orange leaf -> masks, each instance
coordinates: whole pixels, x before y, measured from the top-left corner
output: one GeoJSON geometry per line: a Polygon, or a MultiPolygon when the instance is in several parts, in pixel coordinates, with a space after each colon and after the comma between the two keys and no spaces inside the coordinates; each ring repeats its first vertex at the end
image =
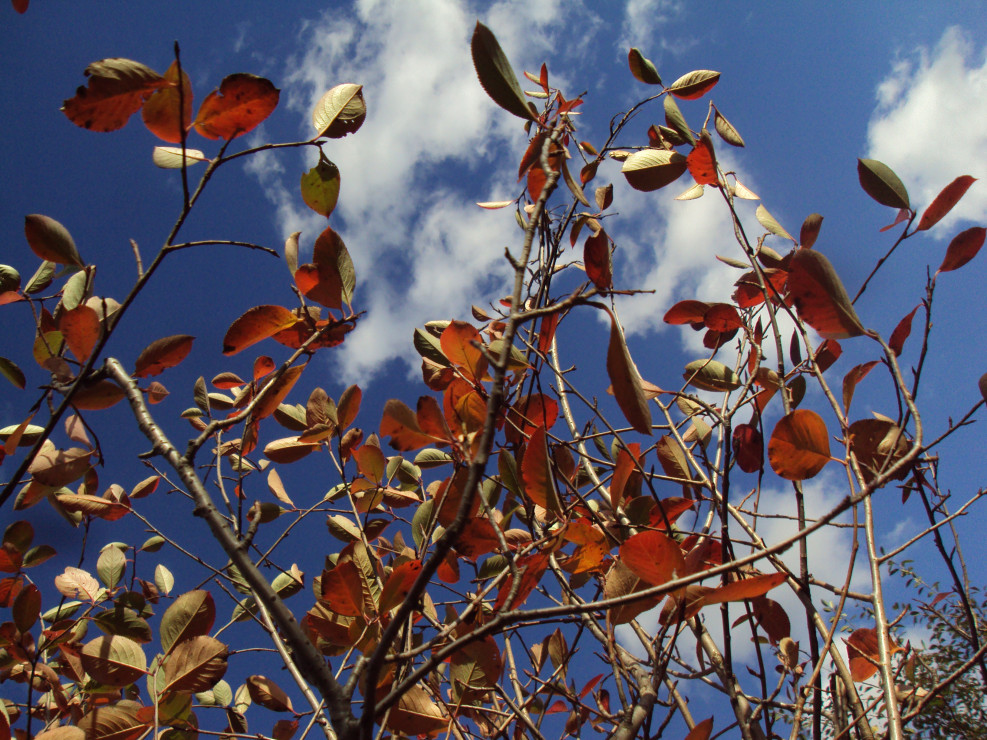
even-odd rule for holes
{"type": "Polygon", "coordinates": [[[948,247],[944,259],[937,272],[946,272],[958,269],[966,264],[975,257],[984,243],[987,230],[983,227],[972,227],[960,233],[953,239],[948,247]]]}
{"type": "Polygon", "coordinates": [[[262,400],[255,407],[252,415],[255,420],[263,419],[271,415],[285,398],[304,370],[307,365],[300,365],[289,368],[279,377],[267,385],[258,394],[262,392],[265,394],[262,400]]]}
{"type": "Polygon", "coordinates": [[[422,568],[422,562],[418,559],[405,562],[394,568],[382,589],[378,609],[379,613],[384,614],[400,604],[406,599],[410,590],[422,568]]]}
{"type": "Polygon", "coordinates": [[[697,724],[687,735],[684,740],[709,740],[713,727],[713,718],[711,717],[697,724]]]}
{"type": "Polygon", "coordinates": [[[704,130],[695,146],[686,159],[687,167],[697,184],[718,186],[719,184],[713,147],[708,134],[704,130]]]}
{"type": "Polygon", "coordinates": [[[124,390],[114,382],[107,380],[103,380],[82,388],[72,398],[72,406],[78,410],[97,410],[111,407],[124,398],[126,394],[124,390]]]}
{"type": "Polygon", "coordinates": [[[99,316],[95,310],[85,305],[80,305],[73,309],[62,313],[59,318],[58,326],[70,350],[80,362],[85,362],[100,337],[101,331],[99,316]]]}
{"type": "Polygon", "coordinates": [[[233,355],[258,342],[296,324],[300,320],[294,313],[284,307],[273,305],[264,305],[251,308],[233,322],[227,331],[223,341],[223,353],[227,355],[233,355]]]}
{"type": "Polygon", "coordinates": [[[175,335],[156,340],[146,347],[137,358],[135,373],[135,377],[145,377],[156,376],[168,368],[173,367],[182,362],[189,353],[195,338],[188,335],[175,335]]]}
{"type": "Polygon", "coordinates": [[[830,446],[825,424],[820,416],[814,411],[805,409],[796,409],[780,419],[774,428],[768,447],[768,456],[772,469],[780,476],[788,480],[802,480],[813,477],[818,474],[830,459],[830,446]]]}
{"type": "Polygon", "coordinates": [[[958,177],[943,189],[926,209],[922,216],[916,229],[917,231],[929,229],[944,217],[958,202],[976,179],[968,175],[958,177]]]}
{"type": "Polygon", "coordinates": [[[555,485],[551,461],[548,452],[546,437],[546,429],[542,426],[537,426],[531,434],[522,461],[521,470],[525,494],[536,504],[542,508],[561,516],[563,512],[563,507],[559,498],[555,485]]]}
{"type": "Polygon", "coordinates": [[[123,128],[132,114],[141,108],[145,100],[156,90],[169,84],[163,77],[145,65],[128,59],[112,58],[94,62],[87,67],[84,73],[89,78],[88,87],[79,87],[74,97],[64,101],[61,111],[76,125],[93,131],[108,132],[123,128]]]}
{"type": "Polygon", "coordinates": [[[415,414],[406,404],[399,400],[391,399],[385,405],[379,429],[380,437],[390,436],[389,444],[394,449],[400,451],[409,451],[430,445],[439,440],[421,429],[415,414]]]}
{"type": "Polygon", "coordinates": [[[173,62],[163,77],[171,85],[157,89],[143,105],[141,112],[142,119],[149,130],[164,141],[172,143],[181,143],[183,130],[187,130],[191,120],[193,96],[190,80],[187,74],[182,70],[181,95],[179,95],[178,62],[173,62]],[[181,114],[179,110],[180,97],[182,105],[181,114]]]}
{"type": "Polygon", "coordinates": [[[493,526],[488,519],[481,517],[475,517],[468,520],[455,545],[456,551],[463,557],[475,562],[478,557],[500,547],[500,543],[493,526]]]}
{"type": "Polygon", "coordinates": [[[654,531],[645,531],[628,538],[620,548],[620,559],[623,564],[641,579],[654,586],[659,586],[671,580],[677,574],[681,574],[685,564],[681,548],[678,542],[664,534],[654,531]]]}
{"type": "Polygon", "coordinates": [[[547,430],[552,428],[558,416],[558,403],[550,397],[543,394],[529,394],[519,399],[507,412],[506,436],[509,444],[519,444],[528,437],[537,426],[542,426],[547,430]]]}
{"type": "Polygon", "coordinates": [[[485,376],[488,364],[480,349],[483,345],[482,339],[477,329],[469,323],[460,321],[452,321],[442,332],[440,339],[440,345],[443,353],[450,362],[463,369],[464,375],[474,380],[480,380],[485,376]]]}
{"type": "Polygon", "coordinates": [[[211,139],[231,139],[249,132],[267,118],[279,102],[279,90],[267,79],[250,74],[236,73],[224,78],[218,90],[211,92],[202,103],[194,123],[195,128],[201,135],[211,139]]]}
{"type": "Polygon", "coordinates": [[[810,249],[800,249],[792,256],[789,266],[788,289],[800,318],[807,323],[823,337],[829,339],[839,339],[862,335],[864,330],[843,285],[828,259],[818,251],[810,249]]]}
{"type": "Polygon", "coordinates": [[[785,573],[773,573],[775,574],[759,575],[731,582],[707,592],[704,598],[704,605],[726,602],[730,602],[756,598],[763,595],[785,581],[786,577],[785,573]]]}
{"type": "Polygon", "coordinates": [[[355,284],[355,276],[352,261],[341,237],[328,226],[316,240],[313,251],[313,263],[300,266],[294,273],[295,283],[306,296],[329,308],[341,309],[344,302],[350,304],[355,284]]]}

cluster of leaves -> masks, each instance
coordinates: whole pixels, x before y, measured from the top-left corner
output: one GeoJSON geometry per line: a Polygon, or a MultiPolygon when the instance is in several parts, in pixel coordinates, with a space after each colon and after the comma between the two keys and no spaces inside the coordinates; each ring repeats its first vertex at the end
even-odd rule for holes
{"type": "MultiPolygon", "coordinates": [[[[180,454],[148,407],[169,395],[155,377],[187,359],[193,336],[164,336],[138,353],[131,373],[102,352],[117,323],[164,259],[178,250],[215,242],[175,241],[215,169],[256,149],[226,155],[227,147],[273,112],[279,91],[264,78],[232,74],[192,113],[193,91],[178,61],[162,76],[136,62],[111,58],[88,66],[89,84],[63,107],[72,123],[101,132],[121,128],[138,109],[151,133],[179,147],[156,147],[155,162],[183,173],[198,160],[207,166],[196,191],[185,186],[181,214],[171,235],[121,304],[95,293],[94,274],[65,228],[49,216],[27,216],[26,242],[42,263],[24,288],[14,267],[1,267],[0,304],[28,303],[35,321],[34,360],[52,378],[26,418],[2,430],[4,460],[29,447],[3,491],[21,510],[44,499],[75,524],[121,520],[166,481],[208,525],[229,560],[212,564],[156,528],[141,547],[109,542],[90,571],[70,566],[53,582],[63,601],[47,609],[25,569],[55,555],[51,548],[31,548],[31,524],[17,521],[4,535],[0,601],[13,615],[0,629],[0,680],[22,682],[26,698],[0,705],[4,731],[33,732],[131,740],[166,726],[170,737],[196,737],[199,707],[225,707],[225,737],[246,735],[249,704],[294,715],[273,725],[270,737],[289,740],[301,718],[286,690],[252,668],[236,692],[223,681],[229,649],[213,633],[216,593],[236,594],[231,620],[259,624],[327,738],[372,737],[375,725],[394,735],[542,736],[550,727],[577,736],[589,727],[623,737],[654,733],[681,712],[692,740],[711,737],[714,718],[695,722],[673,678],[716,682],[743,737],[771,737],[778,723],[846,726],[870,738],[873,707],[865,707],[855,684],[880,676],[887,724],[900,732],[903,717],[892,685],[895,655],[880,587],[881,558],[871,551],[873,624],[857,626],[844,659],[817,607],[820,586],[811,584],[805,540],[849,510],[863,510],[867,543],[875,541],[869,496],[894,480],[925,498],[939,496],[913,395],[898,364],[917,308],[902,319],[887,342],[864,324],[828,257],[815,248],[823,217],[812,214],[795,240],[761,204],[755,215],[765,234],[753,245],[744,234],[734,199],[758,200],[716,157],[712,133],[731,146],[745,145],[738,131],[712,104],[700,130],[690,127],[677,101],[699,100],[718,83],[719,72],[694,70],[665,87],[653,64],[636,48],[628,56],[632,75],[660,90],[617,118],[601,145],[577,141],[572,111],[584,103],[551,86],[547,68],[525,76],[539,89],[525,94],[491,30],[477,23],[471,50],[479,81],[497,104],[524,121],[531,140],[519,163],[516,199],[479,204],[491,210],[513,206],[522,235],[520,249],[507,254],[517,278],[511,295],[464,320],[433,320],[413,335],[428,393],[414,407],[392,398],[371,434],[357,427],[363,393],[354,385],[335,398],[317,386],[304,403],[290,402],[313,355],[341,344],[357,322],[354,267],[340,234],[328,226],[314,241],[311,262],[299,264],[300,233],[285,241],[291,303],[251,307],[230,324],[219,350],[229,358],[270,339],[291,350],[282,362],[256,355],[246,380],[229,368],[197,381],[183,417],[197,435],[180,454]],[[612,182],[585,192],[613,161],[632,188],[653,192],[689,175],[686,199],[718,194],[735,222],[739,257],[720,258],[742,271],[730,301],[684,300],[669,309],[665,321],[702,331],[707,352],[663,388],[644,379],[630,353],[614,306],[617,247],[603,225],[614,203],[612,182]],[[589,309],[606,312],[611,325],[604,364],[621,422],[568,380],[557,330],[569,316],[589,309]],[[94,437],[100,411],[125,399],[152,446],[154,475],[127,489],[113,482],[102,494],[97,467],[114,461],[94,437]],[[342,548],[317,562],[310,606],[297,621],[284,600],[303,591],[304,574],[293,564],[269,582],[261,571],[297,525],[318,513],[342,548]],[[790,483],[799,507],[796,536],[767,542],[759,532],[765,456],[771,470],[790,483]],[[277,471],[312,455],[336,473],[336,482],[316,506],[297,507],[277,471]],[[841,503],[812,523],[805,518],[802,483],[834,461],[847,469],[848,490],[841,503]],[[167,544],[207,569],[206,585],[173,597],[174,576],[160,564],[150,579],[137,561],[167,544]],[[849,409],[859,382],[880,365],[898,396],[894,415],[853,419],[849,409]],[[870,339],[876,356],[846,372],[838,399],[826,374],[842,353],[840,340],[870,339]],[[784,585],[798,596],[811,627],[806,648],[794,639],[793,618],[771,591],[784,585]],[[622,144],[636,113],[660,99],[666,123],[649,126],[641,145],[622,144]],[[744,632],[758,651],[749,682],[734,669],[733,644],[744,632]],[[224,143],[213,158],[185,146],[192,131],[224,143]],[[593,643],[602,669],[586,680],[579,651],[593,643]],[[803,552],[802,567],[792,571],[777,555],[795,544],[803,552]],[[819,411],[804,407],[810,381],[824,390],[819,411]],[[706,625],[716,604],[723,626],[719,645],[706,625]],[[694,660],[679,642],[688,631],[699,646],[694,660]],[[71,447],[53,441],[64,414],[71,447]],[[617,628],[639,642],[637,654],[621,646],[617,628]],[[43,426],[31,423],[46,401],[52,411],[43,426]],[[581,260],[565,261],[585,231],[581,260]],[[148,661],[154,623],[162,648],[148,661]],[[212,461],[199,468],[195,457],[209,444],[212,461]],[[217,504],[205,481],[212,476],[223,500],[217,504]],[[767,245],[770,238],[791,246],[784,254],[767,245]],[[753,494],[731,504],[731,488],[753,494]],[[570,198],[550,207],[564,184],[570,198]],[[39,293],[64,277],[53,297],[39,293]],[[823,689],[824,670],[840,690],[823,689]],[[660,604],[656,621],[641,617],[660,604]],[[153,621],[154,605],[171,601],[153,621]]],[[[339,196],[340,174],[321,146],[360,128],[367,111],[359,84],[329,90],[313,111],[314,139],[281,146],[315,146],[321,159],[300,181],[302,199],[328,218],[339,196]]],[[[860,160],[860,184],[877,202],[897,209],[904,228],[895,245],[935,225],[963,196],[974,178],[958,178],[918,217],[899,178],[882,163],[860,160]]],[[[930,284],[975,257],[986,234],[979,226],[957,235],[930,284]]],[[[25,372],[9,359],[0,359],[0,370],[17,388],[26,388],[25,372]]]]}

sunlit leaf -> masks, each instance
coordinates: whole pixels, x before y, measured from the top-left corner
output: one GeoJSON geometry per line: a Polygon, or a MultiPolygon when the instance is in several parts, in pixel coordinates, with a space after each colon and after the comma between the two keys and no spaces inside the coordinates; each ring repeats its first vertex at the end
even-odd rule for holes
{"type": "Polygon", "coordinates": [[[694,728],[685,736],[684,740],[708,740],[711,736],[713,728],[714,718],[711,717],[696,724],[694,728]]]}
{"type": "Polygon", "coordinates": [[[266,119],[278,104],[280,91],[267,79],[246,73],[235,73],[224,78],[219,88],[206,97],[200,107],[194,123],[197,132],[209,139],[231,139],[249,132],[266,119]]]}
{"type": "Polygon", "coordinates": [[[366,117],[367,109],[362,91],[362,85],[351,83],[344,83],[334,87],[325,93],[313,109],[312,122],[317,133],[316,137],[340,138],[356,131],[361,127],[366,117]]]}
{"type": "Polygon", "coordinates": [[[179,147],[169,147],[157,146],[153,149],[152,156],[152,160],[155,165],[163,169],[181,169],[183,165],[188,166],[201,162],[206,162],[210,160],[202,151],[195,149],[185,149],[183,158],[183,150],[179,147]]]}
{"type": "Polygon", "coordinates": [[[663,137],[675,145],[687,143],[694,146],[696,142],[694,136],[673,96],[668,95],[664,97],[663,108],[667,127],[660,129],[663,137]]]}
{"type": "Polygon", "coordinates": [[[163,652],[167,654],[178,643],[191,638],[207,634],[212,628],[216,614],[214,600],[209,592],[202,590],[195,590],[180,595],[166,610],[161,621],[160,634],[163,652]]]}
{"type": "Polygon", "coordinates": [[[270,710],[277,712],[294,711],[290,699],[285,692],[270,679],[260,675],[252,675],[247,677],[246,684],[251,700],[255,703],[270,710]]]}
{"type": "Polygon", "coordinates": [[[667,88],[668,92],[681,99],[686,99],[690,100],[699,98],[715,86],[719,79],[721,73],[709,70],[695,70],[680,77],[667,88]]]}
{"type": "Polygon", "coordinates": [[[272,305],[256,306],[250,309],[233,322],[227,331],[223,341],[223,353],[227,355],[235,354],[256,343],[296,324],[300,320],[293,312],[281,306],[272,305]]]}
{"type": "Polygon", "coordinates": [[[871,159],[858,159],[858,175],[861,186],[867,194],[880,204],[902,210],[909,209],[909,199],[907,191],[904,185],[895,173],[886,165],[879,161],[871,159]]]}
{"type": "Polygon", "coordinates": [[[177,365],[183,361],[190,351],[195,338],[188,335],[175,335],[156,340],[149,345],[141,352],[136,361],[135,377],[150,377],[158,375],[166,369],[177,365]]]}
{"type": "Polygon", "coordinates": [[[817,213],[813,213],[806,218],[801,227],[800,232],[799,244],[805,249],[812,248],[816,241],[823,221],[823,216],[817,213]]]}
{"type": "Polygon", "coordinates": [[[109,380],[102,380],[95,383],[86,385],[74,394],[72,398],[72,406],[78,410],[98,410],[111,407],[123,399],[126,395],[126,391],[114,382],[109,380]]]}
{"type": "Polygon", "coordinates": [[[166,691],[180,693],[190,693],[204,691],[210,689],[224,676],[227,669],[228,647],[215,638],[205,635],[200,635],[176,644],[164,663],[166,691]]]}
{"type": "Polygon", "coordinates": [[[528,120],[536,120],[536,116],[530,107],[519,84],[515,73],[492,31],[477,21],[471,41],[471,50],[474,66],[481,85],[493,101],[502,108],[516,116],[528,120]]]}
{"type": "Polygon", "coordinates": [[[328,226],[316,240],[313,252],[313,263],[300,266],[294,276],[299,289],[308,297],[329,308],[340,309],[344,303],[351,304],[355,285],[355,274],[352,260],[341,237],[328,226]]]}
{"type": "Polygon", "coordinates": [[[963,175],[955,179],[940,192],[922,215],[916,228],[917,231],[929,229],[937,223],[952,210],[976,179],[968,175],[963,175]]]}
{"type": "Polygon", "coordinates": [[[631,48],[628,54],[628,62],[631,73],[638,80],[646,84],[657,85],[661,85],[662,81],[653,63],[643,55],[639,49],[635,48],[631,48]]]}
{"type": "Polygon", "coordinates": [[[398,606],[406,599],[411,588],[422,568],[421,560],[414,559],[403,563],[395,567],[386,581],[382,589],[378,606],[378,611],[383,614],[398,606]]]}
{"type": "Polygon", "coordinates": [[[91,465],[91,458],[94,454],[93,450],[88,450],[80,448],[71,448],[67,450],[60,450],[47,440],[28,467],[28,472],[39,482],[47,486],[56,487],[65,486],[81,477],[91,465]]]}
{"type": "Polygon", "coordinates": [[[329,217],[335,208],[338,200],[341,179],[338,167],[333,163],[327,160],[320,159],[317,165],[301,176],[300,188],[303,201],[318,214],[329,217]]]}
{"type": "Polygon", "coordinates": [[[61,111],[77,126],[99,132],[113,131],[123,127],[133,113],[140,109],[148,97],[156,90],[169,84],[162,76],[143,64],[128,59],[112,58],[91,63],[83,73],[89,78],[88,87],[79,87],[74,97],[64,101],[61,111]]]}
{"type": "Polygon", "coordinates": [[[790,261],[787,286],[800,318],[826,339],[840,339],[857,336],[865,333],[862,324],[842,283],[828,259],[818,251],[804,248],[795,252],[790,261]]]}
{"type": "Polygon", "coordinates": [[[172,85],[157,89],[146,101],[141,110],[142,119],[149,130],[163,140],[172,143],[179,143],[182,139],[182,132],[187,130],[191,121],[193,96],[191,84],[188,75],[182,70],[181,77],[181,94],[179,94],[179,69],[177,61],[171,63],[163,78],[172,85]]]}
{"type": "Polygon", "coordinates": [[[716,360],[696,360],[687,364],[683,376],[687,383],[699,389],[717,392],[736,390],[743,385],[739,377],[731,368],[716,360]]]}
{"type": "Polygon", "coordinates": [[[975,257],[984,243],[987,230],[983,227],[972,227],[957,235],[951,242],[942,263],[936,272],[946,272],[958,269],[966,264],[975,257]]]}
{"type": "Polygon", "coordinates": [[[537,585],[549,565],[549,555],[542,552],[535,552],[517,559],[517,565],[520,576],[520,580],[515,590],[513,576],[508,576],[499,590],[494,606],[495,611],[505,610],[509,611],[520,607],[537,585]],[[513,591],[513,597],[508,601],[513,591]]]}
{"type": "Polygon", "coordinates": [[[91,677],[104,685],[121,687],[135,682],[145,674],[147,666],[146,657],[139,643],[123,636],[102,636],[90,641],[82,648],[81,657],[82,664],[91,677]]]}
{"type": "Polygon", "coordinates": [[[785,573],[780,572],[766,575],[757,575],[740,579],[715,588],[705,594],[703,600],[705,605],[726,602],[740,601],[762,596],[770,590],[785,582],[787,577],[785,573]]]}
{"type": "MultiPolygon", "coordinates": [[[[83,267],[84,263],[68,230],[60,223],[54,219],[40,214],[31,214],[25,217],[25,235],[29,246],[34,254],[44,260],[54,263],[83,267]]],[[[30,285],[25,290],[26,294],[31,292],[30,285]]]]}
{"type": "Polygon", "coordinates": [[[790,240],[795,241],[791,236],[768,211],[762,204],[757,207],[755,215],[760,224],[770,233],[790,240]]]}
{"type": "Polygon", "coordinates": [[[879,661],[879,649],[877,632],[872,628],[857,628],[846,641],[851,678],[857,682],[866,680],[877,672],[879,661]]]}
{"type": "Polygon", "coordinates": [[[782,417],[775,426],[768,445],[768,456],[772,469],[780,476],[788,480],[802,480],[811,478],[818,474],[830,459],[830,448],[829,439],[825,424],[821,417],[814,411],[805,409],[797,409],[782,417]]]}
{"type": "Polygon", "coordinates": [[[703,324],[705,315],[711,304],[701,301],[688,299],[680,301],[670,308],[662,318],[665,323],[676,325],[685,324],[703,324]]]}
{"type": "Polygon", "coordinates": [[[494,210],[503,208],[511,205],[515,203],[514,199],[505,201],[476,202],[476,205],[487,210],[494,210]]]}
{"type": "Polygon", "coordinates": [[[403,694],[388,714],[386,728],[406,736],[433,737],[447,728],[452,720],[446,709],[431,698],[421,686],[415,685],[403,694]]]}
{"type": "Polygon", "coordinates": [[[729,144],[736,147],[745,147],[745,143],[741,136],[735,127],[714,107],[714,125],[715,129],[722,139],[729,144]]]}
{"type": "Polygon", "coordinates": [[[486,376],[488,362],[481,349],[484,345],[479,331],[469,323],[460,321],[452,321],[442,332],[440,338],[440,346],[445,357],[454,365],[460,368],[467,377],[475,380],[479,380],[486,376]]]}
{"type": "Polygon", "coordinates": [[[621,169],[631,187],[643,191],[653,191],[661,188],[678,179],[687,168],[687,158],[677,152],[660,149],[647,149],[634,153],[624,161],[621,169]]]}

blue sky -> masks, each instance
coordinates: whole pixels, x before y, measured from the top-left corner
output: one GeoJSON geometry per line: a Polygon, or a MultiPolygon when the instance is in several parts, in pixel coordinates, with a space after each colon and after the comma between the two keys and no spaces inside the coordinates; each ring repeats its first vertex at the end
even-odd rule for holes
{"type": "MultiPolygon", "coordinates": [[[[894,237],[878,232],[895,214],[867,198],[857,183],[856,157],[879,158],[899,173],[919,211],[956,175],[980,177],[954,212],[928,235],[908,241],[857,306],[866,324],[886,335],[923,297],[926,263],[935,269],[950,238],[965,227],[987,223],[987,29],[979,2],[826,3],[526,2],[465,3],[448,0],[368,0],[325,8],[307,2],[169,3],[45,3],[38,0],[23,17],[0,9],[0,37],[7,69],[0,82],[6,150],[0,161],[0,259],[28,277],[36,264],[23,239],[23,215],[38,212],[57,218],[71,230],[84,258],[99,265],[98,292],[122,297],[136,274],[128,239],[137,240],[147,260],[179,211],[179,177],[151,165],[154,137],[136,120],[116,134],[96,134],[73,127],[57,109],[83,81],[84,66],[102,57],[130,57],[164,73],[177,38],[199,102],[227,73],[250,72],[270,78],[282,90],[280,107],[245,143],[311,138],[310,109],[323,92],[342,81],[363,84],[370,114],[362,130],[325,147],[342,172],[341,200],[331,223],[342,233],[357,266],[357,306],[369,313],[325,367],[321,384],[335,397],[352,381],[365,388],[364,428],[374,428],[383,401],[392,396],[411,402],[423,391],[410,332],[428,320],[469,316],[469,304],[486,305],[507,292],[503,247],[520,243],[510,210],[486,212],[474,202],[515,198],[517,162],[526,143],[519,121],[494,106],[477,83],[469,57],[469,36],[477,17],[493,29],[518,72],[547,63],[552,82],[570,94],[586,91],[578,138],[602,143],[610,118],[650,92],[627,73],[626,49],[638,45],[667,82],[693,69],[715,69],[723,75],[710,96],[681,106],[693,129],[700,126],[710,98],[748,142],[744,151],[718,144],[717,153],[793,235],[812,211],[826,217],[817,247],[829,256],[852,294],[894,237]]],[[[657,291],[619,304],[635,358],[645,378],[661,384],[701,351],[696,335],[660,323],[666,308],[682,298],[726,301],[736,274],[713,257],[736,252],[725,210],[715,197],[676,203],[682,182],[653,195],[632,191],[613,162],[596,183],[614,182],[616,219],[609,221],[619,286],[657,291]]],[[[220,360],[219,341],[228,324],[250,305],[289,301],[284,264],[229,248],[213,248],[175,258],[129,316],[109,351],[132,360],[140,348],[156,337],[188,332],[199,337],[191,358],[161,378],[173,395],[160,410],[176,413],[190,404],[194,377],[228,369],[247,375],[249,359],[220,360]]],[[[298,197],[298,180],[313,155],[289,150],[225,170],[188,225],[187,236],[244,239],[279,248],[288,234],[299,229],[306,249],[325,224],[298,197]]],[[[922,397],[935,430],[974,405],[987,347],[983,257],[941,280],[935,307],[936,330],[922,397]]],[[[984,483],[983,432],[976,426],[947,449],[944,476],[960,500],[984,483]]],[[[570,362],[585,365],[588,382],[601,382],[604,327],[589,319],[568,329],[570,362]]],[[[26,367],[31,362],[24,315],[4,322],[2,353],[26,367]]],[[[30,400],[7,384],[0,386],[0,425],[19,422],[30,400]]],[[[644,145],[646,128],[662,119],[659,106],[642,113],[621,140],[628,146],[644,145]]],[[[858,395],[857,412],[882,411],[880,381],[870,378],[873,403],[858,395]]],[[[873,352],[849,342],[837,377],[873,352]]],[[[834,496],[832,470],[814,483],[820,509],[834,496]]],[[[885,509],[907,532],[917,513],[896,505],[885,509]]],[[[194,136],[189,145],[214,153],[216,144],[194,136]]],[[[143,448],[139,441],[123,437],[121,448],[143,448]]],[[[915,362],[915,335],[903,359],[915,362]]]]}

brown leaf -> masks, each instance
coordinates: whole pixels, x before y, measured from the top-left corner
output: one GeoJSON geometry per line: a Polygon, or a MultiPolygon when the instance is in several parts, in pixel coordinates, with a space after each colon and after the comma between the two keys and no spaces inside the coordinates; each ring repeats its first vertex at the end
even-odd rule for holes
{"type": "Polygon", "coordinates": [[[142,120],[152,133],[166,142],[181,143],[183,130],[187,130],[191,122],[193,97],[191,83],[187,74],[183,70],[181,76],[181,96],[179,92],[179,69],[177,61],[170,65],[164,76],[165,81],[172,84],[156,90],[143,105],[141,112],[142,120]],[[183,109],[179,111],[179,99],[183,109]]]}
{"type": "Polygon", "coordinates": [[[276,712],[294,711],[289,697],[276,683],[262,675],[250,675],[245,681],[250,699],[261,706],[276,712]]]}
{"type": "MultiPolygon", "coordinates": [[[[34,254],[43,260],[55,263],[83,267],[84,265],[72,237],[66,227],[54,219],[41,214],[30,214],[25,217],[25,236],[29,246],[34,254]]],[[[29,285],[26,291],[31,292],[29,285]]]]}
{"type": "Polygon", "coordinates": [[[606,362],[608,374],[618,405],[632,428],[642,434],[651,435],[651,415],[650,408],[642,390],[641,378],[628,350],[621,330],[615,319],[611,314],[611,330],[606,362]]]}
{"type": "Polygon", "coordinates": [[[546,510],[561,516],[564,510],[556,489],[553,472],[552,463],[548,453],[546,438],[546,429],[542,426],[537,426],[532,433],[526,447],[521,467],[522,479],[524,483],[524,492],[534,503],[546,510]]]}
{"type": "Polygon", "coordinates": [[[584,264],[587,275],[597,288],[602,291],[609,290],[612,286],[612,263],[609,239],[605,231],[602,229],[587,238],[584,248],[584,264]]]}
{"type": "Polygon", "coordinates": [[[297,381],[307,365],[289,367],[280,377],[266,385],[258,394],[265,393],[263,399],[254,407],[253,417],[256,421],[270,416],[277,408],[297,381]]]}
{"type": "Polygon", "coordinates": [[[206,138],[228,140],[242,135],[252,130],[269,116],[277,106],[279,99],[279,90],[267,79],[250,74],[236,73],[224,78],[218,90],[211,92],[202,103],[194,123],[195,129],[206,138]]]}
{"type": "Polygon", "coordinates": [[[156,90],[169,84],[163,77],[145,65],[128,59],[112,58],[94,62],[87,67],[84,73],[89,78],[88,87],[79,87],[74,97],[64,101],[61,111],[76,125],[93,131],[106,132],[123,128],[132,114],[141,108],[145,100],[156,90]]]}

